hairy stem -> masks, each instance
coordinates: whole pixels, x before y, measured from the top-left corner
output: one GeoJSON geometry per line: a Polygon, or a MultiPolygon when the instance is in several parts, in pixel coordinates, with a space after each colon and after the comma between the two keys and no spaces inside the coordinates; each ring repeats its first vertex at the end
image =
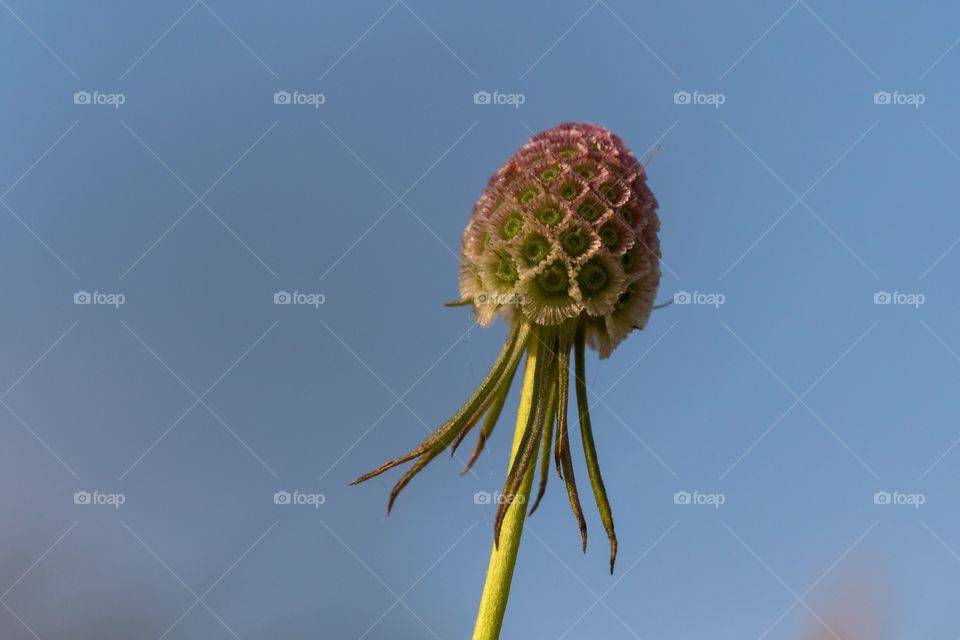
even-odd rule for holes
{"type": "MultiPolygon", "coordinates": [[[[507,604],[526,514],[526,503],[530,498],[535,465],[530,464],[502,523],[498,544],[492,549],[485,583],[473,636],[473,640],[498,640],[507,604]]],[[[516,424],[516,429],[510,459],[512,463],[517,455],[523,434],[536,403],[535,392],[535,372],[537,368],[536,349],[531,348],[528,352],[516,424]]]]}

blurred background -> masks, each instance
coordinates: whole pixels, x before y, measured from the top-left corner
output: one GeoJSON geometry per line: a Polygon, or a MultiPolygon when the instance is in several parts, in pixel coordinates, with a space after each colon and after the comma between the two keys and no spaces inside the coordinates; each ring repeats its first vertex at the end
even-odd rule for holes
{"type": "Polygon", "coordinates": [[[474,474],[459,477],[460,462],[443,459],[420,475],[385,518],[386,497],[397,473],[351,489],[347,481],[414,445],[457,408],[484,374],[505,335],[503,324],[478,330],[468,309],[442,307],[456,296],[459,234],[487,178],[533,132],[573,119],[609,126],[650,163],[649,182],[661,204],[663,260],[662,309],[606,362],[589,357],[595,432],[620,537],[620,563],[611,578],[600,520],[587,499],[591,546],[582,556],[576,526],[556,480],[524,536],[504,638],[956,638],[960,625],[954,595],[960,584],[960,306],[957,301],[958,241],[960,10],[955,3],[679,2],[454,3],[408,0],[358,3],[183,1],[149,3],[0,0],[0,468],[0,634],[4,639],[147,638],[464,638],[471,632],[491,542],[492,498],[505,476],[515,395],[474,474]]]}

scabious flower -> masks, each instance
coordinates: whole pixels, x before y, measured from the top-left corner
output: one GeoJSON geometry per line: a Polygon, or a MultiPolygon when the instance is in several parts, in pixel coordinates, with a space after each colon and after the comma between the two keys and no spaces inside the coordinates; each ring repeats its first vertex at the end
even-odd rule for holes
{"type": "Polygon", "coordinates": [[[498,542],[504,517],[525,476],[540,456],[539,490],[530,512],[534,512],[545,492],[552,453],[554,466],[563,482],[586,549],[586,528],[575,481],[569,442],[568,409],[572,351],[579,426],[590,482],[610,544],[610,571],[616,559],[617,539],[594,444],[585,376],[585,345],[607,358],[632,330],[644,328],[650,315],[660,279],[657,201],[646,184],[646,171],[619,137],[602,127],[586,123],[565,123],[535,135],[493,175],[475,206],[462,238],[459,284],[462,304],[472,304],[479,324],[488,325],[501,315],[510,326],[508,336],[493,366],[468,400],[447,422],[414,449],[353,481],[359,483],[404,463],[414,461],[389,494],[388,513],[401,490],[433,459],[450,447],[454,452],[468,434],[484,420],[464,472],[474,464],[497,422],[518,365],[526,351],[535,352],[534,400],[507,477],[494,523],[494,538],[498,542]]]}

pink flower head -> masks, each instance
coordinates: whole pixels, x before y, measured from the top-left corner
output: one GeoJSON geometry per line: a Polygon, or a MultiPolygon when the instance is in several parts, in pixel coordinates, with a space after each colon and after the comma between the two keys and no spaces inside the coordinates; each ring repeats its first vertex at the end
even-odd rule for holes
{"type": "Polygon", "coordinates": [[[461,297],[472,301],[480,325],[490,324],[497,315],[519,313],[535,325],[552,326],[580,317],[586,323],[588,343],[605,357],[635,328],[643,328],[648,320],[660,279],[657,201],[646,183],[646,171],[619,137],[602,127],[587,123],[565,123],[535,135],[494,174],[475,205],[462,240],[460,288],[461,297]]]}

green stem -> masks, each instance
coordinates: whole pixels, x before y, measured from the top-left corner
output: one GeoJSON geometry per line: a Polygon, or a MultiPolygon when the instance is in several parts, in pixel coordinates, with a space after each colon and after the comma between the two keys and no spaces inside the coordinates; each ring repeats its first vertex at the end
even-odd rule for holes
{"type": "MultiPolygon", "coordinates": [[[[531,464],[525,474],[516,495],[507,512],[500,531],[499,546],[492,549],[485,583],[473,636],[473,640],[498,640],[507,604],[526,514],[526,504],[530,499],[535,464],[531,464]]],[[[531,348],[528,352],[510,460],[513,461],[517,454],[522,435],[535,404],[534,374],[536,369],[536,349],[531,348]]]]}

